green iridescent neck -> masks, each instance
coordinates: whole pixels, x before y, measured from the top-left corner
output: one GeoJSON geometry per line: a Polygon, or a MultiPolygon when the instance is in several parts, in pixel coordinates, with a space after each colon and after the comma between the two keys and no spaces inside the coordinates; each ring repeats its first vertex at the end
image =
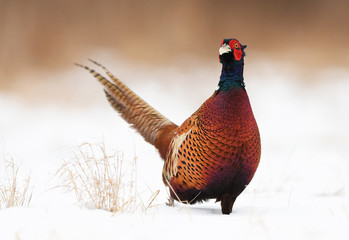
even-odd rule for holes
{"type": "Polygon", "coordinates": [[[223,63],[223,65],[219,83],[218,85],[220,91],[226,91],[232,88],[233,87],[238,87],[245,88],[243,73],[243,61],[239,61],[241,62],[235,62],[223,63]]]}

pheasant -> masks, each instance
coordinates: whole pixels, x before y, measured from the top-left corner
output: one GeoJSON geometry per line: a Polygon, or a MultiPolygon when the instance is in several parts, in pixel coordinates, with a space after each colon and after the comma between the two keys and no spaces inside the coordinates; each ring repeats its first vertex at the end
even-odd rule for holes
{"type": "Polygon", "coordinates": [[[192,204],[213,198],[221,202],[221,210],[223,214],[230,214],[236,199],[249,183],[253,177],[260,161],[261,147],[259,130],[253,114],[245,87],[243,74],[244,66],[245,46],[235,39],[222,39],[219,50],[219,60],[222,65],[222,69],[218,85],[212,96],[205,101],[200,108],[189,117],[182,125],[178,126],[169,120],[153,108],[138,96],[102,65],[90,59],[90,61],[103,69],[110,80],[89,67],[78,64],[77,65],[86,69],[103,85],[106,97],[111,105],[127,122],[143,136],[146,141],[155,146],[164,162],[162,176],[164,184],[169,187],[171,198],[175,200],[192,204]]]}

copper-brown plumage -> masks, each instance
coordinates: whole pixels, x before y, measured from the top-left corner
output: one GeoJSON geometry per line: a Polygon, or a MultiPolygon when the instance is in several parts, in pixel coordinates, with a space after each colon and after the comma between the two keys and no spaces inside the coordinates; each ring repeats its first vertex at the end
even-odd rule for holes
{"type": "Polygon", "coordinates": [[[159,131],[164,128],[173,128],[178,127],[153,108],[126,86],[118,79],[110,73],[110,71],[100,64],[92,60],[89,60],[104,70],[111,80],[110,81],[94,70],[78,64],[77,65],[87,69],[105,88],[105,93],[108,100],[112,107],[134,128],[143,136],[146,141],[160,149],[164,149],[163,143],[157,139],[159,131]]]}
{"type": "Polygon", "coordinates": [[[180,126],[174,124],[154,109],[139,97],[99,63],[91,61],[103,69],[111,80],[109,80],[93,70],[85,66],[79,65],[89,71],[104,86],[107,99],[113,108],[150,143],[158,149],[161,157],[165,161],[162,174],[164,183],[170,188],[171,196],[177,200],[192,203],[212,198],[221,201],[222,213],[227,214],[231,213],[236,197],[243,191],[252,178],[258,166],[261,150],[259,133],[245,88],[242,74],[243,70],[244,46],[234,39],[224,39],[221,44],[220,53],[220,60],[223,66],[218,88],[208,100],[191,116],[180,126]]]}

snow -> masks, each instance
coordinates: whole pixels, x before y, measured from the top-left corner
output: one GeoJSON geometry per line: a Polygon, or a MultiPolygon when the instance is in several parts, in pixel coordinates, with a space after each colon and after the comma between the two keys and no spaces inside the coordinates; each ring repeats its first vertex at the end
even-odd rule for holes
{"type": "MultiPolygon", "coordinates": [[[[19,164],[22,176],[29,174],[34,185],[34,194],[30,207],[15,207],[0,210],[0,239],[121,239],[144,239],[213,238],[226,237],[240,239],[347,239],[349,235],[349,138],[349,94],[349,69],[327,69],[311,76],[311,81],[303,82],[294,67],[286,67],[280,63],[256,61],[246,65],[245,81],[252,106],[260,129],[262,140],[262,159],[254,179],[237,200],[232,214],[226,217],[220,213],[220,204],[213,201],[190,206],[177,203],[172,208],[166,205],[167,193],[161,179],[162,163],[155,149],[147,143],[136,133],[108,106],[100,86],[84,71],[75,68],[62,75],[68,78],[62,84],[65,88],[72,79],[78,79],[73,84],[80,99],[86,98],[90,101],[82,105],[51,101],[40,104],[32,104],[13,94],[0,94],[0,130],[0,153],[3,158],[11,157],[19,164]],[[125,162],[137,157],[137,189],[142,200],[146,202],[154,191],[161,190],[150,209],[115,214],[102,210],[87,208],[77,202],[73,193],[68,193],[62,188],[56,188],[60,184],[56,172],[63,162],[71,159],[73,151],[84,142],[95,144],[105,142],[107,150],[124,152],[125,162]],[[84,90],[79,83],[83,83],[88,90],[84,90]]],[[[203,68],[194,68],[182,72],[173,68],[153,70],[140,67],[137,73],[130,71],[129,66],[117,64],[107,65],[114,73],[121,71],[120,78],[144,99],[175,123],[180,124],[214,91],[219,73],[217,66],[208,64],[203,68]],[[113,70],[110,66],[120,66],[113,70]]]]}

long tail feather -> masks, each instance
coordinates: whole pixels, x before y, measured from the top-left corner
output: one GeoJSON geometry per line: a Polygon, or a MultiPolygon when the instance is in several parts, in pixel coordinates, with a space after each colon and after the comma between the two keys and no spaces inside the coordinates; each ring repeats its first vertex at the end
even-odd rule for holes
{"type": "Polygon", "coordinates": [[[104,89],[107,99],[113,108],[134,128],[143,136],[146,141],[154,145],[156,145],[158,135],[164,133],[160,130],[167,129],[173,129],[178,126],[170,121],[139,97],[116,77],[106,68],[102,65],[92,60],[89,61],[102,68],[111,80],[110,81],[95,70],[83,65],[77,64],[76,65],[89,71],[104,87],[104,89]]]}

